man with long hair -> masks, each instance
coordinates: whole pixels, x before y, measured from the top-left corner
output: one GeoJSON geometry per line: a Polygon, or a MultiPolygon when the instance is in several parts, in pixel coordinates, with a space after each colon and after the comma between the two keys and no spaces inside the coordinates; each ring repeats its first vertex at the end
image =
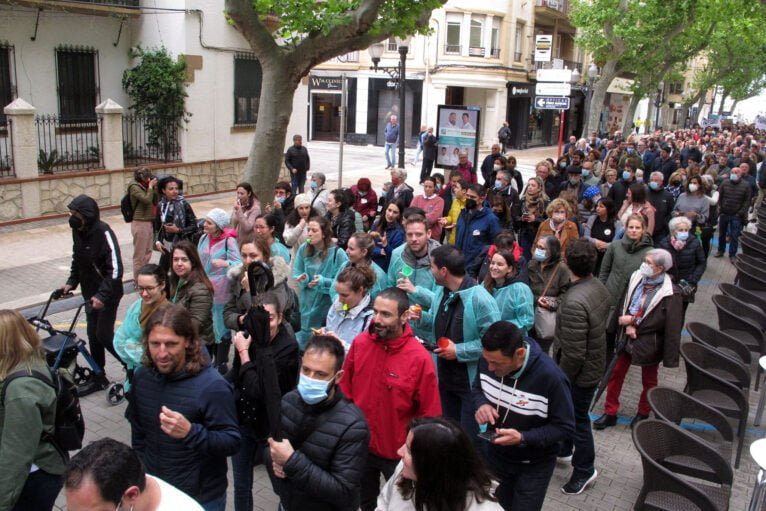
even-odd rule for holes
{"type": "Polygon", "coordinates": [[[159,307],[149,319],[144,329],[142,366],[135,371],[126,414],[131,424],[132,444],[149,472],[175,486],[195,499],[207,510],[224,510],[226,502],[227,472],[227,457],[237,452],[241,440],[232,389],[204,355],[190,314],[183,306],[175,304],[159,307]]]}

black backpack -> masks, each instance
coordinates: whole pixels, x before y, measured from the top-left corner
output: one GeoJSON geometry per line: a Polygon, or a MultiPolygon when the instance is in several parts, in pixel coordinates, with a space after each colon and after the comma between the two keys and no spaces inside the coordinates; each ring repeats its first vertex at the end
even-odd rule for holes
{"type": "Polygon", "coordinates": [[[55,425],[53,434],[44,431],[41,435],[41,441],[51,442],[64,459],[68,459],[68,451],[75,450],[82,448],[82,443],[85,427],[76,384],[64,373],[58,370],[54,371],[49,368],[47,375],[34,370],[22,370],[9,374],[3,383],[3,387],[0,393],[0,403],[4,404],[6,390],[11,381],[21,377],[31,377],[41,381],[53,388],[56,393],[55,425]]]}
{"type": "Polygon", "coordinates": [[[135,208],[130,197],[130,187],[137,183],[132,183],[128,188],[128,190],[121,200],[120,203],[120,209],[124,219],[125,223],[130,223],[133,221],[134,213],[135,208]]]}

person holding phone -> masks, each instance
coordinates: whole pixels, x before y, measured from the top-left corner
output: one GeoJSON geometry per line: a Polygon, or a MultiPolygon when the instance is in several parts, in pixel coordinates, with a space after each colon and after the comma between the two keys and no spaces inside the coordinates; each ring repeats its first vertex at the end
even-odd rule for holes
{"type": "Polygon", "coordinates": [[[472,392],[476,422],[492,434],[480,436],[487,441],[485,458],[492,473],[498,477],[500,482],[495,494],[503,509],[518,509],[528,511],[540,511],[555,465],[560,442],[573,435],[575,426],[574,413],[569,382],[566,376],[550,357],[544,355],[538,344],[532,338],[524,336],[519,328],[507,321],[498,321],[490,326],[481,338],[482,354],[478,368],[478,377],[474,380],[472,392]]]}

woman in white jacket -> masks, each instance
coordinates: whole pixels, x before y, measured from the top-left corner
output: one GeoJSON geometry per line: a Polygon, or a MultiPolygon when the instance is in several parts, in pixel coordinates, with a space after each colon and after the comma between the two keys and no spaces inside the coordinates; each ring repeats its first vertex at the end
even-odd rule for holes
{"type": "Polygon", "coordinates": [[[495,484],[472,442],[458,424],[441,417],[429,417],[412,420],[405,444],[397,451],[402,459],[391,478],[387,481],[378,498],[376,511],[501,511],[502,507],[492,495],[495,484]]]}
{"type": "Polygon", "coordinates": [[[283,239],[286,245],[291,248],[291,257],[294,259],[297,250],[308,237],[308,219],[319,215],[311,206],[311,200],[309,194],[298,194],[294,201],[294,210],[287,216],[283,233],[283,239]]]}

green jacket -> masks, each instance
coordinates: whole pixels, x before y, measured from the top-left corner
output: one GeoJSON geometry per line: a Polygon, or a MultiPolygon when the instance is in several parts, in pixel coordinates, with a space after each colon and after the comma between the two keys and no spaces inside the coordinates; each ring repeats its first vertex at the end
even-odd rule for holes
{"type": "MultiPolygon", "coordinates": [[[[406,243],[399,246],[392,253],[387,273],[389,287],[395,287],[403,267],[406,263],[413,271],[410,279],[416,290],[408,295],[409,300],[411,305],[418,304],[426,311],[430,308],[434,296],[434,292],[437,287],[430,268],[431,263],[430,252],[441,244],[429,239],[428,251],[425,256],[418,258],[413,254],[406,243]]],[[[421,329],[417,324],[413,324],[413,334],[424,339],[431,337],[431,329],[421,329]]]]}
{"type": "Polygon", "coordinates": [[[155,217],[154,207],[159,201],[159,197],[156,186],[151,188],[146,188],[137,182],[133,182],[128,186],[129,196],[134,209],[133,221],[154,221],[155,217]]]}
{"type": "Polygon", "coordinates": [[[604,285],[594,277],[572,282],[562,297],[557,312],[556,328],[554,338],[553,358],[568,377],[572,385],[583,388],[588,388],[596,386],[604,373],[606,356],[606,323],[611,305],[610,294],[604,285]]]}
{"type": "MultiPolygon", "coordinates": [[[[22,491],[32,464],[49,473],[59,475],[64,473],[65,463],[61,456],[52,444],[40,440],[43,431],[54,433],[56,393],[52,387],[34,378],[21,377],[13,380],[6,389],[5,400],[0,405],[0,510],[9,510],[13,508],[22,491]]],[[[44,360],[38,359],[30,362],[30,368],[47,375],[48,370],[44,360]]],[[[26,364],[19,364],[8,373],[26,369],[26,364]]],[[[0,389],[5,384],[0,381],[0,389]]]]}
{"type": "Polygon", "coordinates": [[[142,343],[143,331],[140,324],[140,316],[142,304],[142,299],[140,298],[129,306],[123,321],[119,328],[115,332],[113,342],[114,349],[129,369],[135,369],[141,365],[141,360],[144,350],[142,343]]]}
{"type": "Polygon", "coordinates": [[[612,299],[610,305],[615,306],[625,290],[633,272],[639,268],[647,252],[652,249],[653,245],[652,239],[647,233],[640,240],[632,241],[626,236],[609,244],[605,253],[600,270],[599,279],[610,292],[612,299]]]}
{"type": "MultiPolygon", "coordinates": [[[[478,362],[482,352],[481,338],[489,326],[501,319],[497,303],[490,293],[482,286],[478,284],[472,287],[457,291],[464,307],[463,324],[463,342],[456,344],[457,361],[466,363],[470,382],[474,381],[477,370],[478,362]]],[[[434,335],[434,323],[437,316],[435,309],[443,299],[445,288],[441,286],[437,287],[430,310],[422,312],[421,320],[411,322],[419,328],[428,332],[426,339],[435,342],[434,335]]]]}
{"type": "Polygon", "coordinates": [[[215,343],[215,338],[213,332],[213,320],[212,316],[213,298],[212,292],[201,282],[197,282],[189,286],[187,282],[180,280],[173,296],[171,296],[171,302],[183,305],[189,311],[196,326],[201,340],[205,344],[210,345],[215,343]]]}

